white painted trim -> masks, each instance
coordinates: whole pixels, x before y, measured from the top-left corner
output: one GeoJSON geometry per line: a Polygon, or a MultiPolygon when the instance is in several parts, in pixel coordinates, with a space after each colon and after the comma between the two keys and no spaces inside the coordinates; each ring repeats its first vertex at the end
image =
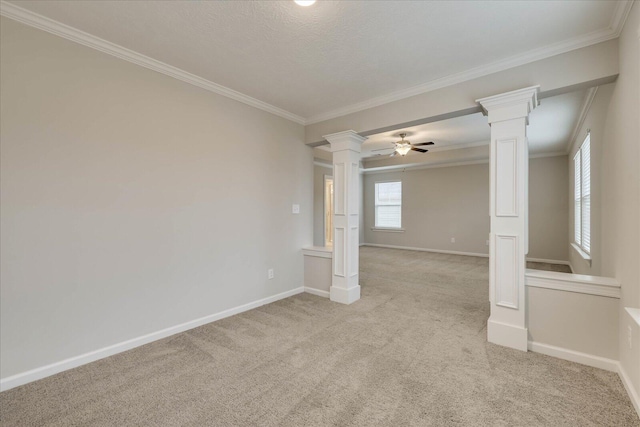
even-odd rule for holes
{"type": "Polygon", "coordinates": [[[343,288],[335,286],[330,286],[330,300],[336,302],[349,305],[359,300],[361,287],[357,285],[350,288],[343,288]]]}
{"type": "MultiPolygon", "coordinates": [[[[363,170],[363,174],[384,173],[396,170],[418,170],[434,168],[452,167],[490,163],[488,153],[486,158],[476,158],[463,161],[453,162],[427,163],[404,163],[386,166],[376,167],[365,167],[373,162],[378,161],[379,157],[371,157],[364,159],[365,168],[363,170]]],[[[553,152],[546,152],[529,155],[529,159],[545,158],[550,157],[564,156],[568,154],[563,151],[555,151],[553,152]]],[[[485,144],[478,144],[477,147],[481,146],[485,144]]],[[[462,147],[466,149],[471,147],[462,147]]]]}
{"type": "Polygon", "coordinates": [[[528,155],[529,159],[531,159],[544,158],[562,156],[566,156],[568,154],[564,151],[554,151],[550,152],[545,152],[533,154],[528,155]]]}
{"type": "Polygon", "coordinates": [[[478,141],[469,143],[456,144],[441,146],[436,146],[428,148],[429,152],[437,152],[448,151],[457,149],[476,148],[474,147],[489,146],[490,144],[490,140],[486,140],[482,141],[478,141]]]}
{"type": "Polygon", "coordinates": [[[575,148],[579,131],[583,124],[590,109],[594,99],[597,92],[598,87],[593,87],[589,89],[584,98],[578,118],[576,122],[570,138],[567,144],[567,148],[565,154],[569,154],[573,153],[575,148]]]}
{"type": "Polygon", "coordinates": [[[528,348],[530,351],[565,360],[617,373],[639,417],[640,415],[640,395],[635,389],[631,380],[622,366],[617,360],[602,357],[563,348],[547,344],[540,343],[533,341],[528,341],[528,348]]]}
{"type": "Polygon", "coordinates": [[[395,249],[408,250],[424,252],[438,253],[458,255],[467,256],[471,256],[487,258],[489,257],[489,254],[476,253],[445,250],[431,249],[412,247],[400,246],[380,244],[364,243],[363,242],[363,246],[377,247],[395,249]]]}
{"type": "Polygon", "coordinates": [[[453,74],[405,89],[306,118],[272,105],[151,58],[54,20],[2,0],[0,4],[0,15],[48,32],[175,78],[303,125],[309,125],[360,111],[453,85],[585,47],[618,38],[633,4],[631,0],[617,2],[609,27],[567,40],[525,52],[508,58],[453,74]]]}
{"type": "Polygon", "coordinates": [[[625,309],[632,319],[636,322],[639,327],[640,325],[640,308],[637,308],[625,307],[625,309]]]}
{"type": "Polygon", "coordinates": [[[295,122],[304,125],[306,120],[300,116],[234,90],[205,79],[173,66],[154,59],[59,22],[5,1],[0,1],[0,14],[6,17],[105,53],[185,82],[209,91],[243,103],[259,109],[295,122]]]}
{"type": "Polygon", "coordinates": [[[466,160],[468,161],[451,162],[431,163],[432,164],[418,163],[400,164],[378,167],[373,167],[363,169],[363,174],[383,173],[401,169],[404,171],[409,170],[418,170],[434,168],[451,167],[481,164],[489,163],[488,155],[486,158],[466,160]]]}
{"type": "Polygon", "coordinates": [[[404,233],[406,229],[402,228],[391,228],[375,227],[371,227],[372,232],[373,231],[380,232],[402,233],[404,233]]]}
{"type": "Polygon", "coordinates": [[[318,296],[326,298],[330,298],[330,293],[327,291],[317,289],[308,287],[305,287],[304,290],[305,293],[309,293],[318,296]]]}
{"type": "Polygon", "coordinates": [[[581,257],[591,265],[592,258],[591,258],[590,254],[587,253],[575,243],[572,242],[570,245],[581,257]]]}
{"type": "Polygon", "coordinates": [[[526,352],[528,347],[527,345],[528,329],[515,325],[499,322],[489,318],[487,322],[487,340],[491,343],[507,347],[526,352]]]}
{"type": "Polygon", "coordinates": [[[11,376],[0,380],[0,391],[5,391],[15,387],[29,383],[94,361],[138,347],[148,343],[222,319],[304,292],[304,287],[300,287],[236,307],[161,330],[76,356],[11,376]]]}
{"type": "Polygon", "coordinates": [[[332,169],[333,167],[333,163],[320,159],[314,158],[313,164],[317,166],[323,167],[325,168],[332,169]]]}
{"type": "Polygon", "coordinates": [[[466,70],[405,89],[316,115],[307,118],[305,124],[308,125],[332,119],[425,93],[523,65],[571,51],[618,38],[634,1],[622,1],[617,3],[609,27],[540,48],[535,49],[501,60],[466,70]]]}
{"type": "Polygon", "coordinates": [[[528,341],[528,348],[530,351],[561,359],[613,372],[618,372],[618,361],[602,357],[563,348],[533,341],[528,341]]]}
{"type": "Polygon", "coordinates": [[[536,262],[553,264],[560,265],[565,265],[570,266],[570,264],[568,261],[547,259],[535,258],[528,257],[527,256],[526,261],[536,262]]]}
{"type": "Polygon", "coordinates": [[[586,294],[620,299],[621,294],[620,285],[615,279],[604,277],[574,274],[527,269],[525,275],[526,286],[586,294]]]}
{"type": "Polygon", "coordinates": [[[628,375],[620,363],[618,363],[618,369],[617,371],[620,378],[639,417],[640,417],[640,395],[634,387],[632,382],[628,375]]]}
{"type": "Polygon", "coordinates": [[[314,247],[302,248],[302,252],[304,256],[308,256],[325,258],[329,258],[329,259],[333,258],[333,247],[319,246],[312,246],[314,247]]]}

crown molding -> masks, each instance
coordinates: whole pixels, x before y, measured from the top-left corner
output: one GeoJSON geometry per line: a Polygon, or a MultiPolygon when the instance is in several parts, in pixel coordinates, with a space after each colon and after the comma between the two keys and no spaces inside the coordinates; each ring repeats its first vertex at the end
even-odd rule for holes
{"type": "Polygon", "coordinates": [[[552,157],[565,156],[568,154],[564,151],[552,151],[550,152],[544,152],[540,153],[532,154],[529,155],[529,159],[545,158],[552,157]]]}
{"type": "Polygon", "coordinates": [[[316,115],[306,119],[305,125],[313,124],[354,113],[364,110],[457,84],[554,56],[614,39],[620,36],[626,20],[635,0],[616,1],[616,6],[608,28],[599,30],[540,48],[535,49],[494,62],[440,78],[405,89],[316,115]]]}
{"type": "Polygon", "coordinates": [[[619,37],[623,29],[629,14],[631,10],[635,0],[623,0],[617,2],[609,27],[609,29],[615,33],[615,37],[619,37]]]}
{"type": "Polygon", "coordinates": [[[598,89],[598,87],[593,87],[589,89],[585,95],[579,115],[572,132],[570,138],[567,142],[567,148],[564,154],[570,154],[574,149],[576,145],[579,131],[583,124],[590,109],[598,89]]]}
{"type": "Polygon", "coordinates": [[[449,162],[427,163],[421,163],[401,164],[378,167],[363,168],[363,174],[373,174],[391,172],[400,170],[405,171],[418,170],[436,168],[451,167],[471,165],[484,164],[489,163],[489,157],[484,158],[480,158],[449,162]]]}
{"type": "Polygon", "coordinates": [[[618,1],[608,28],[592,32],[584,35],[536,49],[491,63],[439,78],[422,84],[306,118],[267,103],[167,64],[38,14],[6,1],[0,0],[0,15],[89,47],[215,93],[295,122],[302,125],[309,125],[339,117],[450,86],[571,51],[607,41],[619,37],[635,0],[618,1]]]}
{"type": "Polygon", "coordinates": [[[135,64],[169,76],[201,88],[295,122],[304,125],[306,120],[302,117],[226,87],[215,83],[193,74],[105,40],[28,10],[3,0],[0,4],[0,15],[97,50],[135,64]]]}

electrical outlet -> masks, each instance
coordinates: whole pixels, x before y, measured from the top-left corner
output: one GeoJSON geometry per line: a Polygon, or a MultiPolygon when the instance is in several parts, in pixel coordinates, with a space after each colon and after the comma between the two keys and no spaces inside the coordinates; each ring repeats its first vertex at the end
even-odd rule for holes
{"type": "Polygon", "coordinates": [[[451,243],[455,243],[455,237],[452,237],[451,239],[451,243]]]}
{"type": "Polygon", "coordinates": [[[298,204],[293,204],[292,207],[292,213],[295,214],[299,214],[300,212],[300,205],[298,204]]]}
{"type": "Polygon", "coordinates": [[[632,335],[632,327],[629,325],[628,324],[627,337],[629,349],[631,349],[633,348],[632,335]]]}
{"type": "Polygon", "coordinates": [[[274,269],[269,269],[268,272],[268,279],[271,280],[269,279],[274,279],[274,269]]]}

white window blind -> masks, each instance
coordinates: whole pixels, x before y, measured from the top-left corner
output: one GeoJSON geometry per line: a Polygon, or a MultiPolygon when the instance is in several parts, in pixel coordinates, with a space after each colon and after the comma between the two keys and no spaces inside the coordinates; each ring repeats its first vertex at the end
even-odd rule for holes
{"type": "Polygon", "coordinates": [[[396,182],[383,182],[375,183],[375,227],[384,228],[401,228],[401,216],[402,194],[402,183],[398,181],[396,182]]]}
{"type": "Polygon", "coordinates": [[[588,134],[574,158],[575,179],[574,192],[575,213],[574,214],[574,231],[575,243],[585,252],[589,255],[591,242],[590,229],[590,208],[591,202],[590,197],[591,193],[590,182],[590,134],[588,134]]]}

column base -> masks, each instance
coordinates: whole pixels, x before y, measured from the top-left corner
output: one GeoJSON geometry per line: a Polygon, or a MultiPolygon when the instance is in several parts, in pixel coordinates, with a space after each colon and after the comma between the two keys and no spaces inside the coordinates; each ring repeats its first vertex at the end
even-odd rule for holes
{"type": "Polygon", "coordinates": [[[497,322],[489,319],[487,325],[487,338],[489,342],[503,346],[526,352],[528,349],[528,329],[508,324],[497,322]]]}
{"type": "Polygon", "coordinates": [[[334,286],[330,286],[330,300],[336,302],[344,304],[350,304],[360,299],[360,286],[356,285],[347,289],[334,286]]]}

